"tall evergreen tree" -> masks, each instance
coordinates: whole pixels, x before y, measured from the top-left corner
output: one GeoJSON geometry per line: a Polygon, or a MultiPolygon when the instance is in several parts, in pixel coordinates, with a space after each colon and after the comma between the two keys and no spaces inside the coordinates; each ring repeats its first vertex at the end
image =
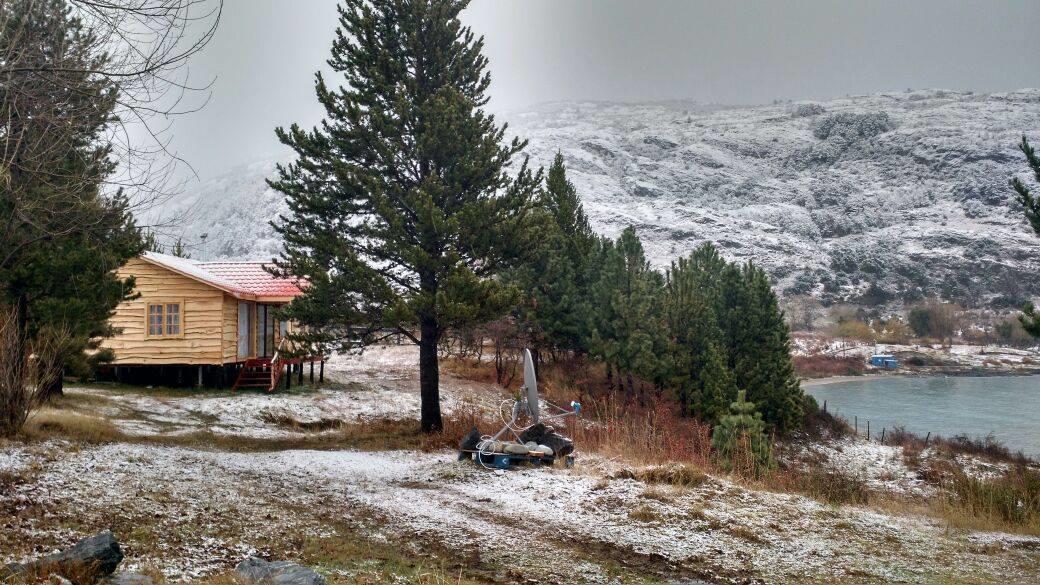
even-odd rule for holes
{"type": "Polygon", "coordinates": [[[523,265],[514,271],[512,280],[524,291],[526,299],[521,309],[521,317],[533,334],[535,343],[554,352],[558,350],[588,352],[588,279],[589,263],[596,241],[575,188],[567,178],[563,157],[558,152],[548,172],[545,189],[539,194],[540,207],[548,217],[540,227],[542,236],[537,239],[537,248],[523,265]]]}
{"type": "Polygon", "coordinates": [[[741,268],[731,264],[722,273],[719,315],[727,349],[730,369],[735,373],[737,387],[746,391],[748,399],[756,404],[765,421],[773,426],[782,434],[796,428],[802,420],[804,396],[794,370],[790,355],[789,331],[766,273],[749,262],[741,268]]]}
{"type": "Polygon", "coordinates": [[[275,272],[308,281],[306,296],[286,309],[289,316],[321,330],[325,341],[343,347],[367,341],[375,328],[392,327],[419,345],[422,430],[441,430],[437,352],[438,339],[456,322],[487,320],[505,311],[517,299],[492,277],[530,247],[528,226],[533,195],[542,177],[529,171],[526,160],[508,173],[509,165],[527,144],[518,140],[504,142],[505,128],[484,112],[490,80],[482,42],[457,18],[469,0],[347,0],[339,7],[339,25],[328,64],[343,77],[344,87],[331,90],[319,72],[315,92],[327,115],[320,126],[308,132],[295,125],[276,131],[281,141],[296,151],[297,161],[279,168],[271,186],[286,194],[291,213],[274,224],[286,242],[275,272]]]}
{"type": "Polygon", "coordinates": [[[699,248],[688,257],[675,260],[666,276],[665,308],[669,334],[669,361],[665,369],[665,385],[676,389],[679,400],[689,413],[713,424],[717,422],[735,399],[737,390],[733,374],[729,368],[723,336],[716,313],[719,292],[718,278],[726,263],[718,254],[714,247],[709,244],[699,248]]]}
{"type": "MultiPolygon", "coordinates": [[[[1035,233],[1040,234],[1040,198],[1034,195],[1028,187],[1015,176],[1010,182],[1011,186],[1015,192],[1018,202],[1023,206],[1025,215],[1035,233]]],[[[1031,335],[1035,337],[1040,337],[1040,311],[1030,302],[1024,307],[1024,314],[1019,317],[1024,329],[1031,335]]],[[[1040,184],[1040,159],[1037,155],[1025,136],[1023,136],[1019,147],[1025,155],[1028,165],[1032,171],[1036,182],[1040,184]]]]}
{"type": "Polygon", "coordinates": [[[607,368],[616,368],[623,377],[624,388],[629,399],[635,397],[634,376],[638,375],[651,380],[658,374],[660,342],[664,337],[664,330],[661,322],[659,301],[663,283],[661,275],[652,269],[646,259],[642,245],[633,227],[627,227],[615,243],[604,248],[598,280],[593,287],[592,298],[595,305],[591,312],[591,344],[593,353],[607,364],[607,368]]]}

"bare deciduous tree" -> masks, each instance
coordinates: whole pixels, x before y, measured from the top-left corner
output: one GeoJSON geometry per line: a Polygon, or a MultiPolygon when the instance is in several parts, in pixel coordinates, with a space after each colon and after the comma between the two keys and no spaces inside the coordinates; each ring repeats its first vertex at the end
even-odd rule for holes
{"type": "Polygon", "coordinates": [[[44,400],[45,390],[61,372],[61,347],[67,340],[67,335],[61,330],[49,329],[27,343],[20,332],[17,321],[17,310],[0,306],[0,436],[11,436],[19,432],[30,415],[44,400]]]}
{"type": "Polygon", "coordinates": [[[102,184],[107,192],[124,194],[138,211],[160,204],[177,189],[171,182],[178,159],[167,150],[170,117],[199,108],[204,103],[208,85],[192,86],[185,64],[213,38],[221,14],[222,0],[0,0],[0,186],[3,196],[0,229],[0,270],[17,261],[20,253],[37,242],[105,227],[91,224],[80,207],[84,185],[102,184]],[[91,158],[74,173],[60,163],[72,149],[83,151],[85,145],[93,145],[91,158]],[[46,198],[31,198],[25,192],[29,186],[48,185],[46,198]],[[132,140],[135,128],[151,138],[146,142],[132,140]]]}
{"type": "MultiPolygon", "coordinates": [[[[212,39],[221,14],[222,0],[0,0],[0,300],[14,312],[4,325],[13,328],[0,373],[6,384],[39,383],[24,366],[32,355],[38,365],[47,353],[35,346],[47,338],[47,328],[31,320],[32,268],[67,246],[93,251],[101,266],[91,274],[105,277],[137,250],[113,252],[113,240],[121,233],[137,233],[132,213],[158,204],[173,193],[170,178],[178,159],[167,151],[168,119],[201,106],[208,86],[192,87],[185,64],[212,39]],[[130,139],[136,126],[151,138],[143,143],[130,139]]],[[[5,410],[12,414],[5,424],[17,424],[22,405],[5,410]]],[[[64,342],[54,346],[60,364],[62,348],[84,346],[64,342]]],[[[118,298],[98,299],[102,305],[117,303],[125,293],[120,290],[118,298]]],[[[8,394],[21,404],[16,386],[8,386],[8,394]]]]}

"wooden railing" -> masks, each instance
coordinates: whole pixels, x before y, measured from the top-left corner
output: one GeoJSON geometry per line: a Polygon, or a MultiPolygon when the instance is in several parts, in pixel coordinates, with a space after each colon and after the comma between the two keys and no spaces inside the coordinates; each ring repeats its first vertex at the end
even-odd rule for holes
{"type": "Polygon", "coordinates": [[[271,383],[269,391],[272,391],[276,388],[281,375],[280,355],[283,351],[284,346],[287,340],[282,337],[270,361],[271,377],[271,383]]]}

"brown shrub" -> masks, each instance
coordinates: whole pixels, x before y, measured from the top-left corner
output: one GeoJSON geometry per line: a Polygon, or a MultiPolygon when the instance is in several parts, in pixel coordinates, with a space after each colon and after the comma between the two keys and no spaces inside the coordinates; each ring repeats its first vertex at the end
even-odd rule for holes
{"type": "Polygon", "coordinates": [[[866,369],[866,364],[862,358],[851,356],[834,356],[818,355],[793,356],[792,360],[797,375],[804,378],[817,378],[852,375],[862,375],[866,369]]]}
{"type": "Polygon", "coordinates": [[[810,465],[804,468],[795,465],[783,470],[778,470],[767,476],[765,482],[768,487],[785,492],[800,493],[818,500],[834,504],[866,504],[871,501],[872,493],[868,487],[864,478],[825,469],[819,466],[810,465]]]}
{"type": "Polygon", "coordinates": [[[652,484],[664,484],[681,487],[697,487],[710,480],[709,476],[699,469],[686,465],[676,464],[674,465],[664,465],[649,467],[635,471],[631,470],[622,470],[614,475],[613,479],[633,479],[652,484]]]}

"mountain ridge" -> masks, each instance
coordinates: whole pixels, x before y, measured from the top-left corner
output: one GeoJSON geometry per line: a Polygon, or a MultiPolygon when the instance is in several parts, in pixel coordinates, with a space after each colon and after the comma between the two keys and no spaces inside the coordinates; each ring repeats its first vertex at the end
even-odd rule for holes
{"type": "MultiPolygon", "coordinates": [[[[528,139],[532,164],[547,166],[560,150],[596,231],[614,238],[627,224],[637,227],[653,263],[660,267],[705,241],[712,241],[731,259],[752,260],[768,269],[783,294],[813,294],[829,300],[874,304],[911,302],[931,293],[972,305],[1013,306],[1040,293],[1040,241],[1029,230],[1006,183],[1014,175],[1026,176],[1027,167],[1016,146],[1022,134],[1040,135],[1040,89],[990,94],[927,90],[758,106],[719,106],[674,101],[646,103],[554,102],[497,115],[510,125],[509,133],[528,139]]],[[[195,208],[194,219],[185,227],[184,238],[196,246],[200,258],[262,258],[276,256],[280,242],[267,222],[288,210],[281,197],[262,181],[273,174],[274,160],[266,160],[212,179],[178,202],[173,211],[195,208]]]]}

